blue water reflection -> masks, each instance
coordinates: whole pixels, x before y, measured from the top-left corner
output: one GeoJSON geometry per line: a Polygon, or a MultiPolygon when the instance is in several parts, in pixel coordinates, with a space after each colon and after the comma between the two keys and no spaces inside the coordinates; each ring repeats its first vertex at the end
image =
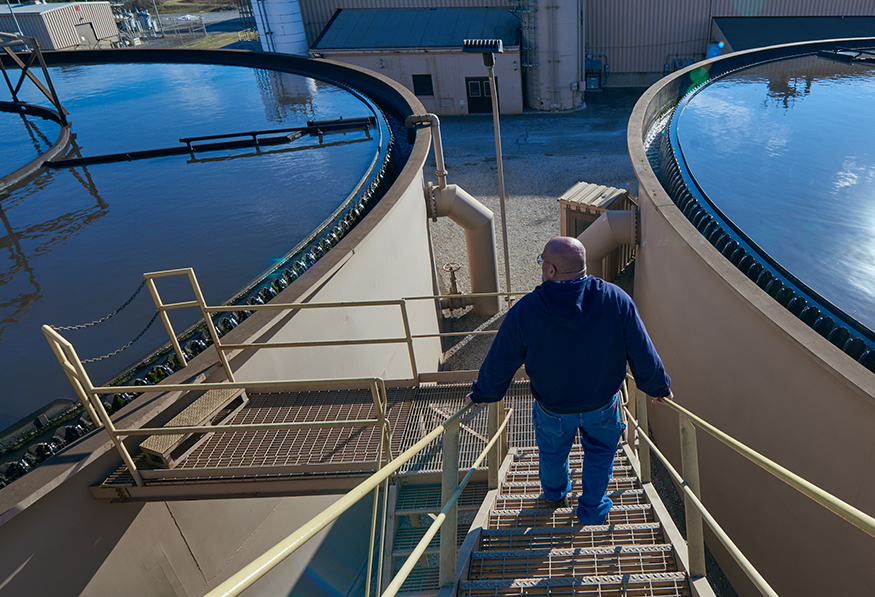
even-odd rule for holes
{"type": "Polygon", "coordinates": [[[724,77],[704,88],[687,104],[678,122],[678,140],[683,152],[683,158],[700,187],[730,220],[787,270],[870,329],[875,329],[875,130],[875,112],[871,108],[875,92],[875,70],[870,66],[847,64],[813,56],[755,66],[724,77]]]}
{"type": "MultiPolygon", "coordinates": [[[[6,257],[0,267],[0,430],[56,397],[75,398],[40,330],[41,324],[68,325],[94,321],[120,307],[140,284],[143,272],[193,266],[209,303],[224,302],[303,240],[341,204],[365,174],[378,150],[378,140],[359,132],[326,136],[323,144],[310,137],[260,151],[248,149],[127,162],[51,170],[0,199],[1,241],[6,257]]],[[[296,75],[229,66],[178,64],[117,64],[50,68],[52,79],[70,119],[75,137],[70,157],[177,146],[181,137],[305,126],[305,121],[374,116],[369,106],[356,96],[335,86],[296,75]]],[[[154,314],[154,305],[145,291],[111,322],[82,331],[65,332],[83,359],[101,355],[129,342],[154,314]]],[[[167,339],[160,325],[154,325],[134,350],[87,367],[96,384],[105,381],[167,339]]],[[[158,283],[165,301],[191,299],[184,287],[158,283]]],[[[174,312],[173,322],[179,331],[197,318],[197,312],[174,312]]],[[[22,100],[46,105],[37,91],[22,91],[22,100]]],[[[25,126],[16,123],[18,136],[30,142],[25,126]]],[[[53,142],[57,135],[56,127],[45,135],[53,142]]],[[[0,150],[0,162],[7,164],[6,150],[0,150]]]]}

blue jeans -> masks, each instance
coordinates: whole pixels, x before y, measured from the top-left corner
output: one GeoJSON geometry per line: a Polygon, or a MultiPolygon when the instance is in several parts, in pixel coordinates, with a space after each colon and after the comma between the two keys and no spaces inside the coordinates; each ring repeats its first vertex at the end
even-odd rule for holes
{"type": "Polygon", "coordinates": [[[563,414],[548,412],[536,401],[533,410],[533,422],[539,453],[539,476],[545,499],[549,501],[559,501],[571,490],[568,466],[568,457],[578,431],[581,435],[581,443],[584,453],[582,468],[582,488],[578,501],[577,516],[582,525],[603,525],[613,503],[606,493],[618,444],[625,427],[620,417],[619,392],[606,406],[598,410],[583,413],[563,414]]]}

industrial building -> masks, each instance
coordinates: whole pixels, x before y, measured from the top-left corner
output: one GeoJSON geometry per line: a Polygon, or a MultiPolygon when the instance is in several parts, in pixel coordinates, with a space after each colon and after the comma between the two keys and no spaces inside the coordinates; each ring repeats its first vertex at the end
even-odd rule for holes
{"type": "MultiPolygon", "coordinates": [[[[575,0],[570,2],[548,2],[544,0],[484,0],[476,4],[483,9],[504,9],[517,17],[519,24],[519,58],[497,57],[496,69],[499,79],[520,78],[524,108],[549,111],[573,109],[583,105],[585,93],[606,86],[649,86],[660,78],[708,56],[753,47],[825,39],[872,35],[872,3],[864,0],[809,1],[773,0],[685,0],[667,3],[642,1],[575,0]]],[[[399,49],[400,39],[409,39],[411,26],[417,28],[427,40],[419,47],[432,49],[455,41],[452,28],[442,29],[438,24],[450,21],[455,10],[470,9],[471,3],[460,0],[377,0],[253,0],[253,9],[264,50],[304,55],[309,51],[347,63],[366,66],[396,80],[415,93],[411,75],[430,75],[436,96],[416,95],[437,114],[462,114],[470,111],[463,79],[470,76],[470,56],[443,54],[432,72],[422,70],[430,64],[412,48],[399,49]],[[382,13],[386,20],[383,28],[368,30],[366,22],[355,20],[362,9],[382,13]],[[411,9],[436,11],[429,27],[406,20],[411,9]],[[328,40],[352,25],[358,35],[348,38],[345,47],[328,47],[328,40]],[[356,49],[353,39],[361,40],[356,49]]],[[[508,113],[516,111],[506,89],[501,92],[501,112],[508,113]]],[[[489,12],[485,10],[476,23],[465,24],[488,33],[489,12]]]]}
{"type": "Polygon", "coordinates": [[[91,48],[108,48],[119,41],[119,33],[108,2],[81,2],[83,3],[19,4],[0,5],[0,31],[18,33],[38,41],[42,50],[57,50],[91,48]]]}

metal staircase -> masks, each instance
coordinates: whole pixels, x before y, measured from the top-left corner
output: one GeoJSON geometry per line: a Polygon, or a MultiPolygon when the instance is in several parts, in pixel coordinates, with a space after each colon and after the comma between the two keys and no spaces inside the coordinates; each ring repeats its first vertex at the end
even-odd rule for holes
{"type": "MultiPolygon", "coordinates": [[[[675,545],[680,537],[661,504],[652,504],[649,491],[644,489],[625,449],[618,450],[608,491],[614,503],[604,526],[581,526],[576,517],[576,500],[580,487],[580,469],[583,453],[573,450],[569,463],[572,481],[570,507],[551,509],[544,504],[538,479],[538,454],[536,448],[518,448],[494,499],[486,499],[481,516],[486,528],[463,529],[461,512],[458,544],[462,545],[466,533],[479,533],[480,537],[469,557],[468,568],[459,585],[458,596],[545,595],[614,595],[651,597],[699,595],[693,591],[675,545]]],[[[421,561],[399,594],[412,595],[438,595],[436,568],[421,561]]],[[[399,494],[397,515],[414,511],[405,506],[421,488],[403,488],[399,494]]],[[[402,557],[405,532],[396,533],[394,552],[402,557]]],[[[435,498],[435,513],[440,506],[435,498]]]]}

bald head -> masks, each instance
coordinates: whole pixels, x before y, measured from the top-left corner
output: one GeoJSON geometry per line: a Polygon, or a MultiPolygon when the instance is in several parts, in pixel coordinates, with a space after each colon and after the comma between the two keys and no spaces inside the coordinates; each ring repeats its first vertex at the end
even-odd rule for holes
{"type": "Polygon", "coordinates": [[[560,236],[553,238],[546,244],[542,253],[542,258],[544,262],[544,278],[556,281],[573,279],[585,275],[586,271],[586,254],[585,249],[581,242],[573,237],[560,236]]]}

